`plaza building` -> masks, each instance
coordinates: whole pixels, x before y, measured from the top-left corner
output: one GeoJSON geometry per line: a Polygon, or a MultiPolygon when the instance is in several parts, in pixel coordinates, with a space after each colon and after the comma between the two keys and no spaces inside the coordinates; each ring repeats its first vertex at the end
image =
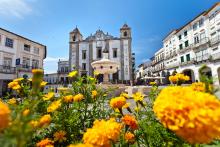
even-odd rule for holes
{"type": "Polygon", "coordinates": [[[199,81],[199,70],[208,76],[213,78],[215,84],[219,86],[220,72],[220,2],[218,2],[208,10],[203,12],[182,27],[178,29],[174,30],[165,37],[163,41],[163,45],[165,56],[164,62],[166,70],[165,71],[168,76],[174,72],[181,72],[189,76],[190,76],[191,82],[199,81]],[[200,68],[205,65],[205,68],[202,69],[200,68]]]}
{"type": "Polygon", "coordinates": [[[32,69],[39,68],[43,69],[43,60],[46,58],[47,52],[46,46],[42,44],[24,37],[15,33],[9,31],[2,28],[0,28],[0,96],[4,95],[9,89],[7,88],[7,84],[11,81],[16,78],[23,77],[28,78],[32,77],[32,69]]]}
{"type": "MultiPolygon", "coordinates": [[[[118,69],[116,73],[109,75],[109,78],[112,83],[130,83],[133,79],[134,75],[134,71],[132,68],[132,64],[134,67],[134,59],[132,62],[132,52],[131,43],[132,39],[131,32],[131,28],[125,23],[120,29],[120,37],[114,37],[108,33],[104,33],[101,29],[98,30],[93,34],[84,39],[80,31],[77,27],[72,31],[70,32],[69,37],[69,66],[71,70],[77,70],[80,76],[89,76],[87,75],[93,76],[94,71],[92,68],[91,63],[95,61],[100,60],[103,56],[103,49],[107,49],[109,53],[109,59],[117,62],[120,64],[118,69]]],[[[99,75],[98,78],[99,82],[103,82],[103,75],[99,75]]]]}

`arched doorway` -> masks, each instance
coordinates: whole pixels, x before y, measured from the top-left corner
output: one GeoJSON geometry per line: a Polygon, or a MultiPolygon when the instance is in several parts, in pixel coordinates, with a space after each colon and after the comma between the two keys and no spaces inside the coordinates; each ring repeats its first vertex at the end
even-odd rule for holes
{"type": "Polygon", "coordinates": [[[182,71],[183,74],[189,76],[190,80],[185,83],[191,83],[195,82],[195,76],[193,70],[189,69],[186,69],[182,71]]]}
{"type": "Polygon", "coordinates": [[[103,74],[99,74],[98,76],[97,74],[97,79],[98,83],[102,83],[103,81],[104,74],[103,76],[103,74]]]}
{"type": "Polygon", "coordinates": [[[212,79],[212,73],[211,68],[205,65],[199,69],[200,77],[200,81],[203,75],[204,76],[205,76],[209,78],[210,79],[212,79]]]}

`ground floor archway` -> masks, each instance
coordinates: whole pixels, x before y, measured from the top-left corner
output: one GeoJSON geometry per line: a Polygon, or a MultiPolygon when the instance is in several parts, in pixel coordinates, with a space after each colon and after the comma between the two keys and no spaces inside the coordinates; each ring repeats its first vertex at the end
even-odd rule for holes
{"type": "Polygon", "coordinates": [[[183,74],[189,76],[190,80],[185,83],[191,83],[195,82],[195,75],[193,70],[191,69],[186,69],[182,71],[183,74]]]}
{"type": "Polygon", "coordinates": [[[98,83],[102,83],[103,81],[104,75],[102,74],[98,74],[100,75],[97,75],[97,78],[96,76],[98,83]]]}
{"type": "Polygon", "coordinates": [[[211,68],[205,65],[206,66],[204,66],[199,69],[200,77],[200,81],[202,77],[201,78],[202,75],[206,76],[210,79],[212,79],[212,72],[211,68]]]}

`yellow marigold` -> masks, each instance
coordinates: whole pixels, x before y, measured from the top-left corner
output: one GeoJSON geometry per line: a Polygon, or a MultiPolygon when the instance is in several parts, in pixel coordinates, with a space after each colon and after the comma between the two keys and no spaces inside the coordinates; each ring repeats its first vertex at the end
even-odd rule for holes
{"type": "Polygon", "coordinates": [[[95,98],[98,94],[99,93],[95,90],[93,90],[92,93],[92,98],[95,98]]]}
{"type": "Polygon", "coordinates": [[[205,92],[206,88],[205,90],[205,83],[201,82],[196,82],[191,84],[191,88],[196,91],[205,92]]]}
{"type": "Polygon", "coordinates": [[[30,109],[25,109],[22,113],[23,116],[25,116],[29,115],[30,111],[30,109]]]}
{"type": "Polygon", "coordinates": [[[126,99],[123,97],[114,97],[116,98],[112,98],[110,101],[110,106],[115,109],[116,108],[121,109],[126,103],[126,99]]]}
{"type": "Polygon", "coordinates": [[[126,98],[126,99],[130,97],[129,96],[128,94],[123,92],[123,93],[120,94],[120,96],[126,98]]]}
{"type": "Polygon", "coordinates": [[[35,145],[38,147],[49,147],[47,146],[53,147],[53,141],[48,138],[42,140],[35,145]]]}
{"type": "Polygon", "coordinates": [[[39,123],[40,127],[41,126],[49,125],[51,121],[51,116],[49,114],[45,114],[47,115],[44,115],[40,118],[39,123]]]}
{"type": "Polygon", "coordinates": [[[169,81],[173,83],[173,84],[177,83],[178,79],[176,76],[169,76],[169,81]]]}
{"type": "Polygon", "coordinates": [[[137,112],[141,111],[140,110],[140,107],[136,107],[133,109],[137,112]]]}
{"type": "Polygon", "coordinates": [[[177,73],[177,74],[169,77],[170,83],[171,81],[174,85],[175,84],[182,81],[182,82],[187,81],[191,80],[190,79],[189,76],[185,75],[181,73],[177,73]]]}
{"type": "Polygon", "coordinates": [[[70,88],[64,87],[60,87],[59,86],[58,91],[62,93],[66,93],[70,91],[70,88]]]}
{"type": "Polygon", "coordinates": [[[12,99],[9,99],[7,103],[11,105],[16,105],[17,104],[17,100],[14,98],[10,98],[12,99]]]}
{"type": "Polygon", "coordinates": [[[13,81],[8,84],[8,88],[12,88],[13,90],[17,90],[21,89],[21,85],[20,87],[19,82],[15,81],[17,82],[13,81]]]}
{"type": "Polygon", "coordinates": [[[122,128],[121,124],[118,123],[114,120],[116,119],[111,119],[106,121],[104,120],[98,120],[94,121],[94,124],[92,128],[87,129],[86,133],[83,136],[83,140],[85,144],[90,144],[96,146],[94,147],[99,147],[103,146],[110,147],[112,142],[116,142],[118,139],[120,135],[121,129],[122,128]]]}
{"type": "Polygon", "coordinates": [[[80,102],[83,98],[84,100],[84,96],[80,93],[76,95],[73,97],[74,102],[80,102]]]}
{"type": "Polygon", "coordinates": [[[128,115],[123,116],[122,121],[125,125],[129,126],[130,128],[134,130],[138,129],[138,123],[134,116],[130,115],[126,114],[128,115]]]}
{"type": "Polygon", "coordinates": [[[47,112],[51,113],[49,112],[54,112],[56,110],[61,107],[61,100],[58,100],[53,102],[48,106],[47,111],[47,112]]]}
{"type": "Polygon", "coordinates": [[[132,95],[135,101],[138,102],[138,101],[142,102],[144,98],[143,94],[139,92],[136,92],[136,93],[132,95]]]}
{"type": "Polygon", "coordinates": [[[29,123],[29,125],[33,128],[37,128],[39,124],[39,122],[35,120],[31,120],[29,123]]]}
{"type": "Polygon", "coordinates": [[[20,82],[25,79],[23,78],[16,78],[18,79],[14,79],[13,82],[20,82]]]}
{"type": "Polygon", "coordinates": [[[54,141],[57,141],[61,143],[67,140],[68,139],[64,136],[66,136],[66,132],[61,130],[62,131],[55,132],[53,136],[54,136],[54,141]]]}
{"type": "Polygon", "coordinates": [[[124,137],[126,142],[131,143],[129,144],[133,144],[135,141],[135,135],[134,134],[130,132],[126,132],[124,137]]]}
{"type": "Polygon", "coordinates": [[[71,78],[76,76],[78,72],[75,70],[73,71],[68,74],[68,77],[72,77],[71,78]]]}
{"type": "Polygon", "coordinates": [[[163,89],[156,99],[154,103],[153,109],[156,115],[163,125],[167,128],[175,132],[176,134],[190,143],[194,144],[197,143],[209,143],[214,139],[220,136],[220,101],[213,95],[207,93],[195,91],[190,87],[184,87],[176,86],[174,87],[168,87],[163,89]]]}
{"type": "Polygon", "coordinates": [[[67,95],[63,97],[64,102],[69,103],[73,102],[73,100],[74,96],[72,95],[67,95]]]}
{"type": "Polygon", "coordinates": [[[47,83],[48,82],[42,81],[40,85],[42,87],[44,87],[47,83]]]}
{"type": "Polygon", "coordinates": [[[124,104],[122,108],[126,109],[127,108],[130,106],[130,103],[126,103],[125,106],[124,104]]]}
{"type": "Polygon", "coordinates": [[[151,82],[149,83],[151,86],[155,86],[156,84],[156,82],[151,82]]]}
{"type": "Polygon", "coordinates": [[[96,147],[90,144],[78,144],[74,145],[72,144],[67,146],[68,147],[96,147]]]}
{"type": "Polygon", "coordinates": [[[11,112],[7,105],[0,101],[0,130],[4,129],[5,128],[9,125],[10,119],[10,112],[11,112]]]}
{"type": "Polygon", "coordinates": [[[41,69],[33,69],[32,72],[34,74],[43,74],[43,70],[41,69]]]}
{"type": "Polygon", "coordinates": [[[44,101],[49,100],[55,96],[54,92],[49,92],[43,96],[43,100],[46,100],[44,101]]]}

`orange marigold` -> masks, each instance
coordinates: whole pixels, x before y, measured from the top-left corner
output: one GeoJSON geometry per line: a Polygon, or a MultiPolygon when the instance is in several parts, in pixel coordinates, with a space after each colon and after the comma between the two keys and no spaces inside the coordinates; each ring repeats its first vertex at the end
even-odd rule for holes
{"type": "Polygon", "coordinates": [[[130,115],[126,115],[122,118],[122,122],[124,122],[124,124],[128,126],[132,129],[134,130],[138,129],[138,123],[134,116],[130,115]]]}
{"type": "Polygon", "coordinates": [[[78,144],[74,145],[72,144],[67,146],[68,147],[96,147],[90,144],[78,144]]]}
{"type": "Polygon", "coordinates": [[[190,143],[194,144],[199,143],[209,143],[214,139],[220,136],[220,101],[213,95],[207,93],[195,91],[190,87],[185,87],[175,86],[173,87],[168,87],[163,89],[160,93],[156,99],[154,103],[153,109],[157,117],[165,127],[175,132],[176,134],[190,143]]]}
{"type": "Polygon", "coordinates": [[[115,97],[117,98],[112,98],[110,101],[110,106],[115,109],[117,108],[120,109],[126,104],[126,99],[123,97],[115,97]]]}
{"type": "Polygon", "coordinates": [[[52,147],[53,147],[53,141],[48,138],[42,140],[35,145],[38,147],[49,147],[47,146],[52,147]]]}
{"type": "Polygon", "coordinates": [[[53,136],[54,136],[54,141],[57,141],[61,143],[67,140],[68,139],[64,136],[66,136],[66,132],[61,130],[62,131],[55,132],[53,136]]]}
{"type": "Polygon", "coordinates": [[[84,96],[80,93],[76,95],[73,97],[74,102],[80,102],[83,98],[84,100],[84,96]]]}
{"type": "Polygon", "coordinates": [[[130,132],[126,132],[124,137],[126,142],[133,144],[135,141],[135,135],[134,134],[130,132]]]}
{"type": "Polygon", "coordinates": [[[72,95],[67,95],[63,97],[63,101],[67,103],[69,103],[73,102],[74,96],[72,95]]]}
{"type": "Polygon", "coordinates": [[[114,120],[116,119],[111,119],[106,121],[104,120],[98,120],[94,121],[94,124],[92,128],[87,129],[86,133],[83,136],[83,140],[85,144],[91,144],[95,146],[95,147],[99,147],[103,146],[110,147],[112,142],[116,142],[118,139],[120,135],[121,129],[122,128],[121,124],[118,123],[114,120]]]}
{"type": "Polygon", "coordinates": [[[9,125],[10,119],[10,112],[11,112],[7,105],[0,101],[0,130],[4,129],[5,128],[9,125]]]}
{"type": "Polygon", "coordinates": [[[40,126],[42,126],[49,125],[51,121],[51,116],[49,114],[45,114],[47,115],[43,115],[40,119],[39,122],[40,126]]]}

